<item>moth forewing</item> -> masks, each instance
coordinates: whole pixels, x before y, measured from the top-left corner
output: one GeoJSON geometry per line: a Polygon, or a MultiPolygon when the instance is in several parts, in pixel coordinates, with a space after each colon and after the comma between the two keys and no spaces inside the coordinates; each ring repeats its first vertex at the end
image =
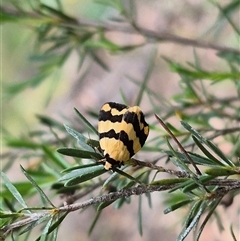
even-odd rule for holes
{"type": "Polygon", "coordinates": [[[144,115],[140,108],[138,106],[128,107],[124,105],[113,102],[108,102],[103,105],[100,111],[99,116],[98,130],[99,134],[100,142],[100,146],[106,159],[105,164],[105,169],[109,170],[120,166],[127,161],[142,148],[147,138],[149,131],[148,125],[145,120],[144,115]]]}

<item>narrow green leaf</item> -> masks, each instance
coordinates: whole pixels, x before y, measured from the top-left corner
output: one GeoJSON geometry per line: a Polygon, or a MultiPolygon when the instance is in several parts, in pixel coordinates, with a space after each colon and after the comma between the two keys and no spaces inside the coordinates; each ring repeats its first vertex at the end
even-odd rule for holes
{"type": "Polygon", "coordinates": [[[99,140],[89,139],[87,139],[86,143],[93,148],[96,147],[94,148],[99,148],[100,144],[99,146],[99,140]]]}
{"type": "Polygon", "coordinates": [[[224,162],[230,166],[234,167],[235,166],[234,163],[233,163],[227,158],[226,157],[224,154],[218,147],[208,140],[206,140],[206,142],[209,147],[210,148],[214,151],[213,152],[217,154],[224,162]]]}
{"type": "Polygon", "coordinates": [[[56,222],[54,222],[48,230],[48,233],[50,233],[54,231],[55,229],[59,227],[59,226],[68,214],[68,212],[67,212],[63,214],[59,217],[58,218],[56,222]]]}
{"type": "Polygon", "coordinates": [[[35,221],[32,222],[23,229],[21,231],[19,234],[20,235],[24,233],[28,232],[38,225],[44,222],[50,218],[51,216],[49,212],[48,214],[36,215],[32,218],[35,218],[35,221]]]}
{"type": "Polygon", "coordinates": [[[234,165],[231,161],[227,159],[220,149],[216,147],[213,143],[208,140],[204,138],[194,129],[187,123],[183,121],[181,121],[181,123],[185,129],[186,129],[194,136],[199,140],[203,142],[205,144],[217,155],[227,164],[231,166],[235,166],[234,165]]]}
{"type": "Polygon", "coordinates": [[[208,205],[208,213],[200,227],[196,235],[196,240],[199,240],[200,237],[202,232],[208,221],[214,212],[217,207],[218,207],[221,200],[222,200],[222,196],[221,198],[219,198],[213,201],[213,202],[210,206],[210,208],[208,205]]]}
{"type": "Polygon", "coordinates": [[[127,98],[122,88],[120,88],[120,93],[122,101],[123,104],[127,105],[128,101],[127,102],[127,98]]]}
{"type": "Polygon", "coordinates": [[[208,205],[204,202],[205,203],[199,203],[201,204],[199,208],[194,211],[195,215],[190,217],[189,221],[190,220],[191,220],[187,226],[185,227],[184,228],[179,235],[177,239],[177,241],[183,241],[194,227],[196,227],[197,223],[198,223],[201,216],[204,212],[207,206],[208,205]]]}
{"type": "Polygon", "coordinates": [[[189,183],[185,183],[187,184],[183,187],[183,191],[184,193],[192,191],[192,190],[202,186],[209,181],[215,178],[212,176],[207,175],[203,175],[202,177],[201,175],[197,181],[195,180],[194,182],[193,180],[189,183]]]}
{"type": "Polygon", "coordinates": [[[96,163],[98,162],[95,163],[87,164],[75,166],[62,170],[61,174],[62,173],[65,173],[70,172],[74,170],[86,168],[95,166],[99,165],[103,165],[100,163],[96,163]]]}
{"type": "Polygon", "coordinates": [[[50,127],[55,127],[61,129],[63,128],[62,124],[59,122],[53,119],[48,116],[40,115],[41,114],[36,114],[36,116],[40,121],[43,124],[50,127]]]}
{"type": "MultiPolygon", "coordinates": [[[[22,205],[22,207],[27,209],[28,207],[24,200],[22,196],[8,178],[2,171],[1,174],[1,175],[5,185],[6,185],[7,188],[18,202],[22,205]]],[[[25,210],[30,213],[32,213],[28,210],[25,210]]]]}
{"type": "Polygon", "coordinates": [[[170,212],[172,212],[192,202],[194,200],[190,199],[186,199],[188,200],[184,200],[173,205],[164,210],[164,214],[166,214],[170,212]]]}
{"type": "Polygon", "coordinates": [[[149,209],[150,208],[152,208],[152,202],[151,193],[147,193],[144,195],[146,195],[148,202],[149,209]]]}
{"type": "MultiPolygon", "coordinates": [[[[81,45],[82,46],[85,42],[89,40],[94,36],[94,32],[85,31],[87,32],[83,32],[81,36],[77,37],[79,38],[79,42],[81,45]]],[[[84,55],[85,58],[85,52],[82,51],[87,51],[83,48],[79,50],[79,54],[82,55],[84,55]]]]}
{"type": "Polygon", "coordinates": [[[217,167],[215,168],[206,169],[204,172],[209,175],[217,177],[218,176],[227,176],[232,175],[239,174],[239,172],[236,168],[236,170],[232,169],[225,167],[227,168],[221,167],[223,168],[219,167],[219,168],[217,167]]]}
{"type": "MultiPolygon", "coordinates": [[[[28,195],[33,192],[33,187],[29,181],[25,181],[23,182],[18,182],[14,183],[15,188],[17,189],[20,194],[21,192],[21,194],[23,197],[28,195]]],[[[7,189],[0,191],[0,195],[3,195],[1,196],[8,199],[12,198],[11,191],[10,193],[8,189],[7,189]]]]}
{"type": "Polygon", "coordinates": [[[5,211],[0,211],[0,218],[2,219],[6,218],[10,218],[14,219],[19,218],[23,216],[24,216],[24,214],[15,212],[15,213],[10,212],[8,211],[9,212],[5,211]]]}
{"type": "Polygon", "coordinates": [[[113,182],[113,180],[115,180],[117,178],[118,174],[117,172],[113,172],[105,181],[102,187],[106,187],[109,183],[113,182]]]}
{"type": "Polygon", "coordinates": [[[196,144],[200,149],[206,156],[207,157],[211,160],[213,164],[215,164],[214,166],[224,165],[224,164],[213,156],[201,143],[195,136],[192,136],[193,139],[196,144]]]}
{"type": "Polygon", "coordinates": [[[41,198],[43,202],[44,206],[48,206],[49,205],[53,207],[55,207],[47,196],[34,180],[20,164],[20,167],[23,173],[31,183],[36,189],[40,195],[41,198]]]}
{"type": "MultiPolygon", "coordinates": [[[[49,172],[45,169],[45,165],[47,164],[43,164],[43,169],[41,168],[37,169],[30,169],[29,168],[28,173],[36,182],[36,180],[41,184],[45,184],[49,182],[55,181],[55,175],[51,173],[53,172],[49,172]],[[44,168],[44,172],[43,170],[44,168]]],[[[25,191],[25,192],[30,190],[26,190],[27,188],[29,189],[33,189],[32,184],[28,183],[30,182],[28,181],[24,182],[20,182],[22,183],[17,185],[19,186],[22,185],[25,185],[25,187],[21,187],[21,190],[25,191]]],[[[50,166],[49,169],[51,170],[50,166]]]]}
{"type": "MultiPolygon", "coordinates": [[[[121,185],[121,181],[119,181],[118,189],[128,189],[136,185],[136,181],[130,180],[130,182],[127,178],[127,182],[126,184],[126,179],[122,181],[123,185],[122,187],[121,185]]],[[[129,196],[128,198],[122,197],[123,198],[119,198],[117,201],[116,199],[114,207],[116,209],[120,209],[124,203],[128,203],[128,205],[131,201],[131,199],[129,196]]]]}
{"type": "Polygon", "coordinates": [[[73,137],[77,139],[78,143],[81,147],[84,150],[91,151],[95,150],[92,147],[87,144],[88,138],[85,137],[85,136],[78,132],[66,125],[64,125],[64,126],[69,134],[73,136],[73,137]]]}
{"type": "Polygon", "coordinates": [[[52,218],[48,221],[46,225],[42,231],[42,233],[40,237],[40,241],[47,241],[48,239],[49,228],[51,227],[53,220],[53,215],[52,218]]]}
{"type": "MultiPolygon", "coordinates": [[[[213,215],[214,213],[214,218],[216,221],[217,226],[220,232],[224,231],[225,229],[225,228],[222,222],[222,218],[220,213],[218,212],[214,212],[213,215]]],[[[208,208],[208,210],[211,209],[211,206],[214,205],[214,202],[210,204],[210,208],[208,208]]],[[[207,224],[208,220],[206,220],[206,222],[207,224]]],[[[221,198],[220,198],[221,200],[223,199],[221,198]]],[[[214,201],[216,201],[215,199],[214,201]]]]}
{"type": "MultiPolygon", "coordinates": [[[[9,199],[4,194],[3,192],[0,192],[0,198],[1,196],[3,197],[2,200],[2,206],[3,208],[5,204],[6,207],[6,210],[10,210],[7,212],[11,213],[15,213],[17,212],[14,206],[14,202],[12,201],[12,197],[11,193],[7,190],[5,191],[8,191],[10,195],[11,195],[9,199]]],[[[19,191],[17,187],[16,189],[19,191]]]]}
{"type": "Polygon", "coordinates": [[[0,22],[2,24],[5,22],[16,21],[18,22],[20,17],[18,16],[12,16],[14,15],[7,13],[3,13],[5,12],[1,11],[1,15],[0,22]]]}
{"type": "Polygon", "coordinates": [[[119,169],[114,170],[119,174],[126,177],[127,178],[135,182],[136,183],[141,184],[142,186],[143,183],[132,176],[123,171],[119,169]]]}
{"type": "Polygon", "coordinates": [[[105,173],[106,171],[104,168],[103,170],[99,170],[94,172],[95,173],[91,173],[84,175],[83,175],[69,179],[70,180],[66,181],[64,185],[68,187],[69,186],[77,185],[78,184],[92,179],[105,173]]]}
{"type": "Polygon", "coordinates": [[[109,73],[110,69],[107,65],[103,60],[99,58],[95,52],[90,50],[89,48],[87,51],[89,56],[91,56],[94,61],[101,67],[106,71],[108,71],[109,73]]]}
{"type": "Polygon", "coordinates": [[[95,111],[97,110],[90,108],[92,109],[88,109],[87,112],[87,114],[94,119],[98,119],[98,115],[99,115],[98,111],[95,111]]]}
{"type": "Polygon", "coordinates": [[[182,133],[170,123],[168,122],[166,122],[166,126],[170,129],[171,133],[172,131],[174,135],[177,135],[182,133]]]}
{"type": "Polygon", "coordinates": [[[56,150],[51,150],[48,146],[44,145],[43,144],[42,149],[43,151],[47,157],[51,160],[58,166],[62,169],[65,169],[69,167],[69,165],[59,154],[54,151],[56,150]]]}
{"type": "Polygon", "coordinates": [[[80,118],[89,128],[90,129],[94,132],[92,133],[95,133],[98,137],[98,132],[94,126],[79,112],[75,107],[74,110],[80,118]]]}
{"type": "Polygon", "coordinates": [[[57,229],[54,229],[52,233],[50,234],[52,234],[50,238],[51,241],[57,241],[58,233],[58,229],[60,228],[55,228],[57,229]]]}
{"type": "Polygon", "coordinates": [[[232,223],[230,227],[230,232],[233,239],[233,241],[237,241],[236,235],[234,233],[232,223]]]}
{"type": "Polygon", "coordinates": [[[124,203],[128,203],[128,205],[131,201],[131,198],[129,197],[126,198],[124,197],[117,199],[114,204],[114,208],[116,209],[120,209],[123,205],[124,203]]]}
{"type": "MultiPolygon", "coordinates": [[[[230,62],[235,63],[239,65],[240,65],[240,55],[236,53],[224,52],[226,51],[217,53],[217,57],[218,55],[219,57],[224,59],[228,61],[226,62],[230,62]]],[[[236,0],[238,1],[240,0],[236,0]]]]}
{"type": "Polygon", "coordinates": [[[238,12],[240,5],[240,1],[238,0],[234,0],[228,3],[229,4],[224,5],[224,8],[222,9],[226,14],[230,16],[232,14],[237,11],[238,12]]]}
{"type": "Polygon", "coordinates": [[[39,7],[41,9],[43,9],[47,11],[51,16],[54,15],[60,18],[61,19],[65,20],[73,24],[73,23],[77,23],[77,22],[74,18],[70,17],[63,13],[63,11],[60,11],[56,9],[42,3],[41,3],[39,7]]]}
{"type": "MultiPolygon", "coordinates": [[[[211,166],[216,166],[217,163],[220,165],[224,165],[222,163],[218,161],[216,162],[210,159],[200,155],[196,153],[188,152],[187,152],[188,154],[194,162],[194,163],[198,165],[211,166]]],[[[188,164],[190,164],[189,160],[186,157],[183,153],[179,152],[176,151],[177,156],[183,161],[188,164]]],[[[172,156],[172,152],[170,151],[164,151],[167,155],[171,157],[172,156]]]]}
{"type": "Polygon", "coordinates": [[[99,219],[100,216],[102,212],[100,211],[99,210],[96,214],[94,219],[88,231],[88,235],[90,235],[92,232],[96,224],[99,219]]]}
{"type": "Polygon", "coordinates": [[[194,136],[198,139],[204,142],[205,139],[201,136],[199,132],[198,132],[191,126],[187,123],[183,121],[180,121],[183,127],[188,131],[194,136]]]}
{"type": "Polygon", "coordinates": [[[186,181],[180,183],[180,184],[175,186],[175,187],[168,191],[170,192],[170,193],[175,191],[181,188],[183,188],[184,192],[188,192],[192,190],[193,189],[197,188],[201,186],[205,183],[215,178],[213,176],[203,175],[198,178],[200,179],[189,179],[186,181]]]}
{"type": "Polygon", "coordinates": [[[55,0],[57,7],[59,10],[59,11],[63,12],[64,11],[63,8],[61,1],[62,0],[55,0]]]}
{"type": "Polygon", "coordinates": [[[121,50],[120,46],[117,45],[110,41],[109,41],[106,39],[98,40],[90,39],[88,40],[83,43],[83,47],[86,48],[88,48],[92,50],[95,49],[105,49],[110,51],[114,51],[115,52],[121,50]]]}
{"type": "Polygon", "coordinates": [[[181,180],[180,184],[176,185],[176,186],[169,190],[169,194],[170,193],[182,188],[187,185],[191,183],[192,183],[192,179],[189,180],[188,178],[187,180],[182,182],[181,180]]]}
{"type": "Polygon", "coordinates": [[[116,201],[114,200],[112,201],[107,201],[99,204],[97,208],[97,212],[103,211],[102,210],[110,205],[114,202],[116,201]]]}
{"type": "Polygon", "coordinates": [[[59,179],[59,181],[66,181],[65,186],[70,186],[78,184],[91,179],[97,176],[101,175],[106,172],[107,172],[101,164],[101,166],[97,165],[97,166],[90,167],[72,171],[73,172],[68,173],[59,179]]]}
{"type": "MultiPolygon", "coordinates": [[[[77,70],[79,73],[82,67],[85,62],[85,59],[87,55],[87,51],[86,51],[83,49],[78,49],[80,48],[76,49],[75,47],[75,51],[77,52],[79,59],[77,67],[77,70]]],[[[84,74],[83,72],[83,74],[80,78],[79,80],[79,84],[84,80],[84,76],[85,76],[87,72],[86,70],[84,74]]],[[[80,47],[81,45],[80,41],[79,43],[78,43],[80,47]]]]}
{"type": "Polygon", "coordinates": [[[199,209],[203,202],[203,200],[195,200],[197,201],[193,202],[191,207],[188,213],[188,214],[185,219],[184,226],[184,227],[188,227],[192,221],[199,209]]]}
{"type": "Polygon", "coordinates": [[[180,75],[184,75],[192,79],[191,81],[195,81],[198,79],[204,79],[212,81],[222,81],[228,79],[238,79],[240,76],[238,73],[224,72],[215,72],[211,71],[211,72],[200,69],[196,71],[197,70],[191,70],[184,67],[181,64],[168,60],[169,65],[171,70],[174,72],[178,73],[180,75]]]}
{"type": "Polygon", "coordinates": [[[7,139],[6,141],[6,145],[10,146],[8,147],[21,148],[32,149],[36,149],[41,147],[41,144],[35,143],[32,141],[25,140],[21,139],[22,140],[16,139],[7,139]]]}
{"type": "Polygon", "coordinates": [[[221,13],[220,17],[222,17],[222,16],[229,22],[230,26],[232,26],[233,29],[237,34],[239,37],[240,33],[239,25],[236,25],[232,20],[230,16],[229,16],[232,11],[232,9],[233,7],[235,11],[238,9],[237,6],[239,4],[238,2],[236,6],[236,2],[232,2],[224,8],[222,8],[220,4],[216,1],[211,1],[214,5],[218,7],[220,13],[221,13]]]}
{"type": "Polygon", "coordinates": [[[72,194],[76,193],[74,192],[80,188],[77,186],[65,187],[63,183],[55,183],[51,185],[51,189],[56,190],[56,193],[61,194],[70,195],[74,195],[72,194]]]}
{"type": "Polygon", "coordinates": [[[139,233],[142,237],[143,234],[143,230],[142,217],[142,197],[140,194],[139,198],[138,207],[138,227],[139,233]]]}
{"type": "Polygon", "coordinates": [[[6,86],[6,90],[9,94],[13,95],[18,93],[29,87],[35,87],[43,81],[44,81],[49,74],[44,72],[43,72],[36,75],[31,79],[25,80],[27,81],[22,81],[16,84],[16,83],[6,86]]]}
{"type": "Polygon", "coordinates": [[[136,99],[135,103],[137,106],[140,105],[141,101],[143,97],[143,93],[144,93],[146,89],[147,83],[148,82],[153,71],[154,66],[155,66],[154,64],[156,60],[157,52],[157,45],[152,49],[149,60],[147,61],[148,67],[144,77],[143,81],[141,81],[141,84],[140,89],[137,95],[137,99],[136,99]]]}
{"type": "Polygon", "coordinates": [[[64,155],[80,158],[83,158],[92,159],[93,157],[100,160],[100,159],[104,159],[102,158],[104,157],[99,154],[95,152],[91,151],[87,151],[79,149],[73,148],[69,148],[66,147],[62,148],[56,149],[58,150],[56,151],[64,155]]]}
{"type": "MultiPolygon", "coordinates": [[[[53,59],[51,64],[54,65],[59,66],[57,67],[61,68],[63,64],[68,60],[66,59],[70,56],[72,49],[73,48],[68,48],[69,38],[64,36],[63,37],[59,37],[55,39],[54,38],[50,38],[49,41],[50,43],[49,48],[46,48],[45,53],[48,54],[55,54],[55,56],[58,49],[66,47],[65,48],[65,52],[61,55],[55,57],[55,59],[53,59]]],[[[45,42],[47,42],[47,38],[45,38],[45,42]]]]}
{"type": "Polygon", "coordinates": [[[189,168],[179,157],[176,152],[171,145],[168,139],[166,139],[167,143],[167,144],[169,148],[172,152],[172,156],[174,156],[177,158],[175,159],[171,159],[171,160],[173,163],[174,164],[182,170],[186,172],[187,173],[188,173],[193,176],[196,176],[196,174],[192,172],[189,168]]]}

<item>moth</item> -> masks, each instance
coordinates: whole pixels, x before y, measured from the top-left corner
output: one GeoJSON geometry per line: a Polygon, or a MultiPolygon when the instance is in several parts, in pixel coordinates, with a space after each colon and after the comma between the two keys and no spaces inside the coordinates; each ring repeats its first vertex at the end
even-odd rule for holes
{"type": "Polygon", "coordinates": [[[130,107],[125,105],[113,102],[106,102],[101,108],[99,115],[98,129],[99,135],[99,142],[105,158],[105,164],[104,166],[106,170],[114,169],[121,166],[140,150],[143,146],[146,140],[149,133],[149,127],[146,121],[143,113],[139,107],[137,106],[130,107]]]}

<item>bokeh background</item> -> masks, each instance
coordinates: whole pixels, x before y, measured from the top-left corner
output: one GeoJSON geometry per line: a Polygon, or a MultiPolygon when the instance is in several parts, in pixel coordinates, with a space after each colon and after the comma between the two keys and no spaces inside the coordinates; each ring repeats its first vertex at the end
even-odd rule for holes
{"type": "MultiPolygon", "coordinates": [[[[74,106],[84,113],[90,110],[98,111],[103,103],[110,101],[122,102],[122,91],[130,105],[134,103],[139,88],[137,83],[141,82],[149,66],[149,60],[154,52],[156,53],[154,68],[150,77],[149,88],[159,93],[160,98],[169,98],[180,91],[180,77],[171,71],[163,57],[167,57],[183,63],[195,60],[195,50],[201,60],[201,66],[210,71],[216,68],[224,70],[228,69],[224,61],[216,57],[216,51],[211,49],[201,49],[170,42],[162,42],[157,45],[153,42],[147,44],[143,47],[121,54],[111,54],[103,51],[98,53],[108,67],[108,72],[88,57],[79,71],[77,53],[72,52],[64,65],[60,68],[55,68],[45,81],[36,86],[25,88],[19,92],[10,92],[7,86],[20,83],[32,78],[41,71],[40,67],[42,62],[35,57],[36,51],[36,33],[24,23],[17,24],[8,22],[1,26],[1,52],[2,102],[2,129],[11,136],[23,136],[31,130],[39,127],[39,121],[35,114],[44,114],[65,123],[66,119],[74,121],[76,117],[73,111],[74,106]]],[[[186,215],[183,210],[165,215],[163,214],[164,206],[163,207],[164,194],[152,193],[152,210],[148,206],[147,199],[143,198],[143,236],[139,235],[137,227],[137,197],[133,197],[131,204],[125,206],[120,210],[116,210],[111,206],[105,209],[100,218],[100,221],[89,238],[88,229],[95,215],[95,211],[92,207],[83,212],[74,212],[66,218],[59,231],[58,240],[78,241],[125,240],[139,241],[160,240],[174,240],[181,229],[182,216],[186,215]]],[[[149,1],[137,0],[135,4],[136,10],[135,19],[138,24],[144,28],[158,32],[166,32],[187,38],[202,40],[225,46],[239,48],[239,43],[227,21],[219,21],[219,11],[211,1],[189,0],[181,1],[175,0],[149,1]]],[[[95,1],[73,0],[64,0],[62,4],[67,14],[81,18],[99,21],[107,21],[111,18],[117,17],[118,13],[113,9],[95,1]]],[[[219,207],[225,229],[220,234],[215,223],[210,221],[205,230],[201,240],[211,240],[215,241],[230,240],[229,227],[234,219],[239,229],[240,221],[236,210],[219,207]]],[[[110,31],[108,37],[119,44],[124,45],[135,43],[143,43],[144,39],[138,35],[110,31]]],[[[209,87],[210,92],[218,92],[221,97],[231,96],[233,86],[223,84],[218,85],[217,91],[213,85],[209,87]]],[[[19,169],[19,163],[15,163],[14,167],[8,175],[12,181],[24,178],[19,169]]],[[[144,97],[140,107],[146,112],[152,111],[148,98],[144,97]]],[[[56,1],[50,0],[42,2],[54,7],[56,1]]],[[[231,2],[222,0],[218,3],[223,6],[231,2]]],[[[240,23],[238,13],[233,18],[240,23]]],[[[97,120],[91,117],[91,123],[96,124],[97,120]]],[[[173,123],[178,124],[178,120],[174,118],[173,123]]],[[[3,5],[7,6],[7,1],[2,1],[3,5]]],[[[125,1],[127,6],[130,1],[125,1]]],[[[192,240],[191,236],[186,240],[192,240]]],[[[26,4],[23,0],[21,4],[26,4]]]]}

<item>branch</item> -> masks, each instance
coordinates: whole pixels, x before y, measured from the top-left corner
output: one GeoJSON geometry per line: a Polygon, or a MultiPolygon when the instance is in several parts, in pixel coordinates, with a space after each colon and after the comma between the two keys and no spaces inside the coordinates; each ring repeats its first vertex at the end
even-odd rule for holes
{"type": "Polygon", "coordinates": [[[124,25],[112,23],[104,23],[83,19],[79,19],[78,22],[79,26],[92,27],[97,28],[101,28],[108,31],[115,31],[131,34],[139,34],[145,37],[146,38],[150,38],[157,41],[166,42],[171,42],[176,43],[181,45],[185,45],[194,47],[207,49],[211,49],[224,52],[230,52],[236,54],[240,54],[240,50],[238,49],[233,48],[219,45],[209,42],[192,39],[181,37],[170,33],[164,32],[157,32],[143,28],[139,26],[135,26],[134,28],[130,25],[124,24],[124,25]]]}
{"type": "Polygon", "coordinates": [[[5,239],[11,232],[29,224],[31,225],[31,224],[36,222],[41,218],[45,216],[49,215],[49,212],[43,212],[39,213],[32,213],[24,216],[27,217],[23,219],[12,224],[3,226],[0,230],[0,240],[5,240],[5,239]]]}
{"type": "Polygon", "coordinates": [[[134,166],[134,165],[143,167],[147,167],[151,169],[156,170],[160,172],[165,172],[171,175],[174,175],[180,178],[186,177],[190,177],[189,173],[182,171],[177,171],[165,168],[161,166],[155,165],[154,163],[150,162],[145,162],[138,160],[134,158],[131,158],[130,163],[130,164],[134,166]]]}
{"type": "Polygon", "coordinates": [[[22,219],[25,215],[26,218],[24,219],[8,225],[3,226],[0,230],[0,240],[5,239],[9,233],[10,233],[24,226],[33,224],[34,223],[45,216],[49,216],[50,217],[53,215],[58,214],[61,212],[70,212],[85,208],[92,205],[97,204],[104,202],[114,201],[122,197],[128,197],[134,195],[139,195],[156,191],[161,191],[168,190],[174,187],[177,184],[171,184],[173,185],[155,186],[143,186],[139,185],[139,186],[128,189],[124,189],[114,192],[109,193],[104,195],[92,198],[83,202],[69,205],[66,205],[59,208],[55,208],[48,211],[43,211],[45,212],[39,213],[23,214],[22,219]]]}
{"type": "MultiPolygon", "coordinates": [[[[147,29],[137,25],[136,24],[133,26],[128,23],[124,23],[104,22],[94,21],[80,18],[76,19],[72,17],[68,16],[64,14],[64,16],[69,18],[64,18],[58,22],[56,21],[53,23],[73,28],[80,27],[90,27],[96,29],[100,28],[106,31],[120,32],[124,33],[141,35],[146,38],[156,40],[154,41],[169,42],[175,43],[177,44],[189,46],[206,49],[210,49],[237,54],[240,54],[240,50],[233,48],[225,46],[218,45],[214,43],[192,39],[181,37],[170,33],[164,32],[158,32],[147,29]]],[[[28,11],[21,12],[15,9],[3,7],[0,7],[1,12],[15,17],[22,17],[20,18],[30,17],[40,19],[43,17],[39,13],[33,12],[26,12],[28,11]]],[[[49,20],[51,23],[52,21],[50,18],[49,20]]],[[[46,22],[46,18],[44,21],[46,22]]]]}
{"type": "Polygon", "coordinates": [[[215,185],[223,187],[223,186],[231,188],[230,189],[229,191],[240,188],[240,180],[238,179],[215,179],[210,181],[206,184],[209,186],[215,186],[215,185]]]}
{"type": "Polygon", "coordinates": [[[188,154],[187,152],[180,143],[174,135],[170,130],[165,124],[159,116],[155,114],[155,116],[158,121],[171,137],[175,142],[178,146],[181,151],[185,156],[188,160],[193,166],[194,167],[197,174],[200,175],[201,175],[201,171],[199,170],[197,166],[192,159],[188,154]]]}
{"type": "Polygon", "coordinates": [[[150,186],[143,185],[139,185],[139,186],[127,189],[123,189],[118,191],[109,193],[104,195],[93,198],[90,199],[84,202],[64,206],[59,208],[58,210],[61,211],[67,211],[69,212],[84,208],[92,205],[104,202],[108,202],[117,200],[118,199],[123,197],[126,198],[133,195],[141,195],[145,193],[149,193],[157,191],[163,191],[168,190],[173,188],[176,184],[173,184],[169,185],[160,186],[148,185],[150,186]]]}
{"type": "MultiPolygon", "coordinates": [[[[90,199],[80,203],[70,204],[72,205],[67,205],[57,208],[52,209],[48,211],[45,210],[41,213],[37,213],[25,214],[26,218],[1,228],[1,233],[0,238],[4,239],[7,235],[15,230],[27,225],[32,225],[30,224],[37,222],[41,218],[45,216],[53,217],[52,216],[61,212],[70,212],[85,208],[92,205],[101,203],[106,202],[114,201],[120,198],[125,197],[125,198],[134,195],[141,195],[145,193],[149,193],[157,191],[162,191],[169,190],[179,184],[172,184],[170,185],[164,185],[160,186],[156,185],[140,185],[136,187],[121,190],[96,197],[90,199]]],[[[210,199],[216,198],[220,196],[224,196],[226,194],[230,191],[240,188],[240,180],[230,179],[224,180],[226,179],[216,179],[212,180],[205,184],[207,186],[219,185],[221,188],[207,197],[212,198],[210,199]]]]}

